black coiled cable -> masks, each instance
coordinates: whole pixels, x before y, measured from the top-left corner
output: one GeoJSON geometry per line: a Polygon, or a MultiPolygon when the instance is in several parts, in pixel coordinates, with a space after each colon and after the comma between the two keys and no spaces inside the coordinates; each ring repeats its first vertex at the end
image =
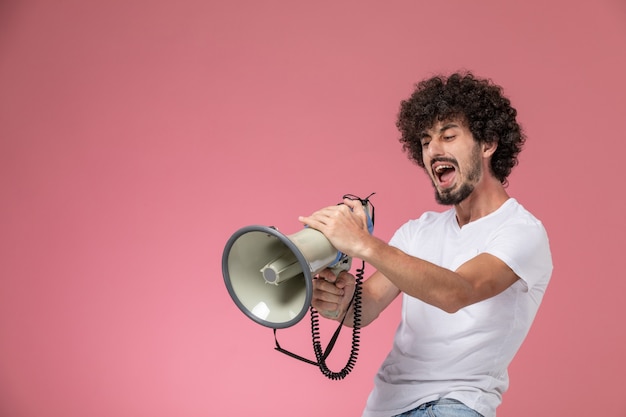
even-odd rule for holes
{"type": "Polygon", "coordinates": [[[363,261],[361,268],[356,271],[355,291],[351,303],[353,306],[353,326],[350,356],[344,368],[338,372],[331,371],[326,364],[326,358],[330,352],[335,341],[334,338],[327,348],[326,352],[323,352],[320,341],[319,324],[319,314],[315,308],[310,306],[313,347],[320,371],[328,378],[334,380],[342,380],[350,373],[355,366],[360,344],[361,305],[362,282],[364,274],[365,262],[363,261]]]}

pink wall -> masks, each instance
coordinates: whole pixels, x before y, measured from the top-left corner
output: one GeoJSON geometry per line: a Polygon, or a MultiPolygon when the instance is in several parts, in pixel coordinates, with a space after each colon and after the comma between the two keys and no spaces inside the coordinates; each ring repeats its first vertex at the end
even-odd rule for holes
{"type": "MultiPolygon", "coordinates": [[[[408,95],[414,82],[435,72],[466,68],[503,84],[517,107],[530,140],[511,179],[510,192],[544,221],[551,238],[555,267],[552,283],[531,333],[511,368],[511,386],[498,416],[583,416],[591,406],[595,415],[626,416],[623,399],[626,344],[624,254],[624,122],[626,90],[626,7],[621,0],[570,3],[566,1],[314,1],[106,1],[20,2],[0,2],[0,415],[9,417],[264,416],[359,416],[375,371],[389,347],[398,319],[398,303],[362,334],[361,352],[354,372],[342,382],[327,381],[316,369],[273,352],[272,332],[245,318],[228,297],[221,274],[221,253],[227,239],[237,228],[254,223],[275,225],[288,234],[299,230],[297,216],[335,202],[346,192],[364,195],[376,190],[377,235],[387,240],[398,225],[428,209],[437,209],[427,179],[401,152],[394,123],[399,101],[408,95]]],[[[282,344],[312,357],[307,320],[282,333],[282,344]]],[[[342,341],[331,364],[340,369],[348,354],[348,344],[342,341]]]]}

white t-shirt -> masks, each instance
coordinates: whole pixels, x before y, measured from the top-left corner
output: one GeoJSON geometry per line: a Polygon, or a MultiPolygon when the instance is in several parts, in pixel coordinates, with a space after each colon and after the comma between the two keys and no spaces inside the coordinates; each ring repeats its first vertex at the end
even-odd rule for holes
{"type": "Polygon", "coordinates": [[[402,319],[395,336],[393,347],[375,378],[375,386],[367,402],[363,417],[389,417],[412,409],[426,402],[445,397],[458,400],[487,417],[493,417],[508,386],[507,368],[528,332],[548,284],[552,271],[552,262],[547,234],[541,222],[511,197],[497,211],[459,228],[453,208],[442,213],[426,212],[420,219],[407,222],[392,237],[390,244],[411,255],[452,270],[481,253],[489,253],[503,261],[521,278],[499,295],[464,308],[452,315],[403,293],[402,319]]]}

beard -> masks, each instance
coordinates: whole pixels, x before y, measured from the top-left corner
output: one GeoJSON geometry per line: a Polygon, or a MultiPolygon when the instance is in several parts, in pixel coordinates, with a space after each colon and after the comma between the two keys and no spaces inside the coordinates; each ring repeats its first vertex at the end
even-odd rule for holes
{"type": "Polygon", "coordinates": [[[435,198],[437,202],[442,205],[455,205],[460,203],[470,196],[474,189],[473,185],[466,182],[461,185],[461,186],[458,190],[443,191],[435,190],[435,198]]]}
{"type": "MultiPolygon", "coordinates": [[[[435,198],[437,202],[442,205],[455,205],[460,203],[470,196],[474,190],[476,182],[480,179],[482,172],[482,168],[480,158],[480,152],[479,147],[475,147],[472,156],[472,164],[467,171],[468,173],[463,183],[457,188],[456,187],[444,190],[438,190],[433,180],[433,185],[435,188],[435,198]]],[[[458,167],[458,164],[454,164],[458,167]]]]}

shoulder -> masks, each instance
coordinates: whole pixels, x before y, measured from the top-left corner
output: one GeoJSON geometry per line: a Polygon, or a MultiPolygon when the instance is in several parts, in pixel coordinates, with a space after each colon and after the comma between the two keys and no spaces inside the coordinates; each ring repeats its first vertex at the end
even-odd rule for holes
{"type": "Polygon", "coordinates": [[[490,236],[490,240],[511,239],[518,244],[525,242],[548,241],[547,233],[542,222],[516,200],[511,198],[495,212],[484,218],[484,222],[480,225],[482,230],[490,236]]]}
{"type": "Polygon", "coordinates": [[[400,227],[400,229],[411,229],[427,227],[428,226],[447,223],[455,219],[455,214],[454,209],[449,209],[442,212],[431,211],[427,211],[422,214],[419,218],[409,220],[400,227]]]}
{"type": "Polygon", "coordinates": [[[442,212],[428,211],[423,213],[419,218],[409,220],[397,229],[389,244],[403,248],[407,245],[411,245],[414,241],[435,235],[443,236],[445,230],[454,226],[455,219],[454,210],[452,209],[442,212]]]}
{"type": "Polygon", "coordinates": [[[509,222],[517,222],[521,223],[532,224],[543,227],[542,222],[514,198],[511,198],[505,202],[498,211],[502,211],[501,216],[509,220],[509,222]]]}

